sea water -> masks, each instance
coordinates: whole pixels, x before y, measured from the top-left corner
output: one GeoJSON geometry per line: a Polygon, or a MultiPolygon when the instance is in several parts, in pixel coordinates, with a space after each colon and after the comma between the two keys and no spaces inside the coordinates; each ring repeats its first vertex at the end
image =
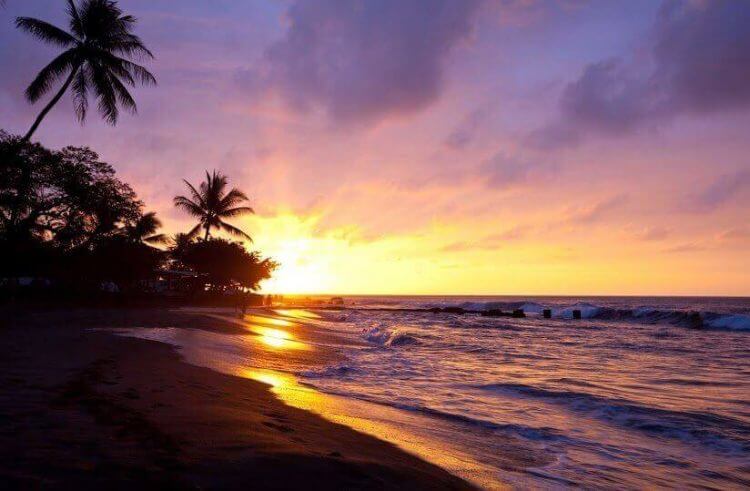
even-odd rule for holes
{"type": "Polygon", "coordinates": [[[368,346],[350,349],[345,363],[300,373],[303,381],[325,391],[421,413],[438,421],[450,421],[456,433],[449,438],[464,442],[477,459],[497,468],[512,482],[539,486],[578,485],[589,487],[707,487],[726,488],[750,486],[750,299],[718,298],[582,298],[444,297],[347,297],[348,310],[324,316],[327,327],[366,339],[368,346]],[[403,310],[450,306],[475,311],[524,308],[527,318],[490,317],[403,310]],[[508,441],[529,452],[531,466],[506,458],[508,441]],[[551,320],[540,315],[544,308],[553,311],[551,320]],[[573,310],[581,310],[582,320],[572,320],[573,310]]]}
{"type": "MultiPolygon", "coordinates": [[[[339,422],[358,421],[354,428],[368,430],[361,422],[371,417],[392,430],[376,433],[481,485],[507,483],[522,488],[562,488],[572,486],[601,489],[646,488],[750,488],[750,299],[729,298],[539,297],[346,297],[344,310],[319,310],[304,320],[320,330],[329,331],[344,341],[326,346],[340,354],[339,361],[324,366],[280,365],[272,368],[290,370],[300,383],[357,405],[317,408],[324,416],[335,411],[339,422]],[[523,318],[481,316],[482,311],[522,309],[528,315],[523,318]],[[456,314],[426,310],[449,307],[465,309],[468,313],[456,314]],[[540,314],[545,308],[553,311],[550,320],[540,314]],[[573,310],[580,310],[582,319],[573,319],[573,310]]],[[[237,352],[232,340],[206,342],[206,335],[177,333],[184,339],[167,341],[181,346],[201,344],[215,350],[205,356],[216,360],[216,351],[237,352]]]]}

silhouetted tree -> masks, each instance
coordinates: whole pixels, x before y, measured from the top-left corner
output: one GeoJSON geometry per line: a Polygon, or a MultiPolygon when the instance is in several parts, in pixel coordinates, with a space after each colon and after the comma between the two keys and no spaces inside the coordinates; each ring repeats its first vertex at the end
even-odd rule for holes
{"type": "Polygon", "coordinates": [[[102,278],[118,278],[131,284],[139,277],[152,273],[164,258],[162,252],[146,245],[142,241],[157,242],[160,236],[155,232],[160,224],[153,213],[142,214],[143,204],[129,185],[117,179],[113,167],[99,160],[98,154],[87,148],[67,147],[60,151],[53,151],[0,131],[0,256],[13,259],[3,262],[0,275],[54,277],[64,282],[96,287],[102,278]]]}
{"type": "Polygon", "coordinates": [[[137,20],[129,15],[124,15],[114,0],[82,0],[78,6],[73,0],[68,0],[69,32],[41,20],[27,17],[18,17],[15,24],[18,28],[49,44],[66,49],[40,71],[26,90],[26,97],[33,104],[51,90],[56,81],[65,76],[63,84],[48,104],[44,107],[23,139],[28,142],[43,119],[72,85],[75,112],[80,122],[84,122],[87,113],[90,93],[96,96],[99,113],[108,123],[115,124],[118,118],[120,106],[131,112],[136,112],[137,106],[126,86],[134,87],[136,83],[156,85],[156,81],[153,75],[144,67],[130,60],[135,57],[153,58],[152,54],[132,31],[137,20]]]}
{"type": "Polygon", "coordinates": [[[100,161],[96,153],[87,148],[66,147],[58,153],[60,160],[59,165],[51,171],[54,185],[50,190],[57,198],[50,209],[44,215],[46,229],[57,243],[65,247],[72,247],[90,244],[107,237],[120,234],[122,226],[129,223],[136,223],[141,217],[143,204],[129,185],[116,178],[114,169],[107,163],[100,161]]]}
{"type": "Polygon", "coordinates": [[[89,252],[81,255],[75,268],[69,268],[95,289],[105,281],[112,281],[122,290],[126,292],[139,289],[139,282],[154,276],[155,272],[167,260],[164,252],[141,242],[134,242],[126,236],[112,236],[101,241],[89,252]]]}
{"type": "Polygon", "coordinates": [[[157,233],[158,229],[163,225],[157,217],[155,212],[149,212],[139,217],[137,220],[128,224],[124,228],[125,235],[132,243],[142,243],[154,245],[159,244],[166,244],[169,240],[166,235],[157,233]]]}
{"type": "Polygon", "coordinates": [[[47,189],[54,184],[54,169],[60,165],[60,158],[58,154],[50,151],[38,144],[32,144],[24,141],[19,137],[0,131],[0,230],[6,240],[15,241],[31,239],[33,235],[44,234],[43,217],[45,212],[53,207],[57,198],[47,189]]]}
{"type": "Polygon", "coordinates": [[[204,239],[209,240],[212,228],[225,231],[232,235],[238,236],[247,240],[252,241],[251,237],[240,229],[224,221],[224,219],[239,216],[250,213],[254,213],[253,209],[247,206],[237,206],[242,203],[248,201],[248,197],[240,190],[233,188],[227,193],[226,190],[228,183],[227,177],[215,171],[210,175],[206,170],[206,181],[202,182],[197,190],[188,180],[184,180],[190,192],[191,197],[179,196],[174,198],[174,205],[184,210],[193,216],[199,219],[199,223],[187,234],[192,237],[198,234],[201,228],[205,229],[204,239]]]}
{"type": "Polygon", "coordinates": [[[170,240],[170,244],[169,249],[170,257],[174,265],[179,268],[185,268],[189,267],[185,263],[184,259],[191,245],[194,243],[195,239],[188,234],[182,233],[177,233],[170,240]]]}
{"type": "Polygon", "coordinates": [[[257,252],[248,252],[241,244],[221,239],[213,239],[209,240],[199,240],[186,245],[182,255],[182,260],[184,264],[197,272],[205,275],[212,287],[221,289],[234,284],[253,290],[257,289],[260,281],[271,277],[271,273],[276,269],[277,263],[269,259],[261,259],[257,252]]]}

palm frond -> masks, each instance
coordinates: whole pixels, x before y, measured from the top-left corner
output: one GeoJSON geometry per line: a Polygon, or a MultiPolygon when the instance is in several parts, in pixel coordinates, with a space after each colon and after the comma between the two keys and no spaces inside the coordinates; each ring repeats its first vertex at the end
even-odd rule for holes
{"type": "Polygon", "coordinates": [[[132,77],[137,80],[143,85],[147,85],[156,86],[157,82],[155,76],[149,71],[145,67],[124,59],[120,58],[120,60],[124,68],[129,71],[132,77]]]}
{"type": "Polygon", "coordinates": [[[112,43],[111,50],[112,52],[131,57],[135,57],[153,59],[154,57],[153,53],[146,47],[138,36],[130,33],[126,33],[112,43]]]}
{"type": "Polygon", "coordinates": [[[88,109],[88,93],[90,85],[90,79],[88,67],[81,67],[75,77],[72,85],[74,108],[77,118],[82,124],[85,120],[88,109]]]}
{"type": "Polygon", "coordinates": [[[63,47],[67,47],[77,43],[77,39],[73,36],[65,31],[49,23],[38,19],[27,17],[17,17],[15,23],[16,27],[30,34],[47,43],[57,45],[63,47]]]}
{"type": "MultiPolygon", "coordinates": [[[[207,197],[206,202],[209,207],[213,209],[217,209],[224,193],[224,190],[227,185],[227,178],[223,175],[215,170],[210,175],[207,170],[206,173],[207,179],[205,188],[207,197]]],[[[204,188],[202,182],[201,189],[204,188]]]]}
{"type": "Polygon", "coordinates": [[[156,78],[144,67],[125,59],[114,55],[104,50],[97,50],[95,54],[102,64],[122,78],[123,78],[133,87],[136,80],[143,85],[149,85],[153,86],[157,85],[156,78]]]}
{"type": "Polygon", "coordinates": [[[135,101],[127,89],[117,77],[109,73],[109,81],[114,91],[121,106],[133,114],[137,112],[137,106],[135,101]]]}
{"type": "Polygon", "coordinates": [[[193,197],[194,202],[200,207],[205,208],[206,204],[203,195],[196,190],[194,186],[189,182],[183,178],[183,181],[186,185],[190,191],[193,197]]]}
{"type": "Polygon", "coordinates": [[[33,103],[50,90],[52,84],[70,70],[77,66],[79,60],[77,48],[71,48],[58,56],[40,71],[25,91],[26,98],[33,103]]]}
{"type": "Polygon", "coordinates": [[[97,106],[100,114],[105,121],[112,125],[116,124],[119,114],[119,110],[117,102],[117,97],[107,72],[100,65],[89,63],[91,70],[93,88],[98,100],[97,106]]]}
{"type": "Polygon", "coordinates": [[[254,210],[250,207],[239,207],[231,208],[224,210],[222,210],[221,215],[223,217],[234,217],[243,215],[248,214],[255,214],[254,210]]]}
{"type": "Polygon", "coordinates": [[[250,242],[253,242],[253,239],[246,233],[240,229],[234,226],[223,221],[219,220],[218,227],[219,228],[225,231],[231,235],[237,236],[241,237],[250,242]]]}
{"type": "Polygon", "coordinates": [[[149,236],[142,239],[144,243],[153,244],[165,244],[169,242],[169,237],[164,234],[154,234],[156,235],[149,236]]]}
{"type": "Polygon", "coordinates": [[[183,196],[176,196],[173,201],[175,206],[182,209],[193,216],[198,217],[203,217],[205,213],[204,209],[199,205],[194,202],[188,198],[183,196]]]}
{"type": "Polygon", "coordinates": [[[223,197],[219,203],[218,207],[223,210],[224,209],[232,207],[235,205],[245,201],[248,201],[248,197],[241,191],[235,188],[233,188],[223,197]]]}
{"type": "Polygon", "coordinates": [[[70,18],[70,23],[69,21],[70,28],[73,33],[80,38],[83,38],[85,35],[83,26],[79,15],[78,10],[73,0],[67,0],[68,6],[67,11],[70,18]]]}
{"type": "Polygon", "coordinates": [[[201,228],[202,228],[203,224],[199,222],[196,226],[195,226],[186,234],[188,239],[192,241],[199,233],[201,228]]]}
{"type": "Polygon", "coordinates": [[[158,229],[162,227],[162,221],[156,217],[156,212],[148,212],[141,216],[137,221],[137,225],[144,236],[154,234],[158,229]]]}

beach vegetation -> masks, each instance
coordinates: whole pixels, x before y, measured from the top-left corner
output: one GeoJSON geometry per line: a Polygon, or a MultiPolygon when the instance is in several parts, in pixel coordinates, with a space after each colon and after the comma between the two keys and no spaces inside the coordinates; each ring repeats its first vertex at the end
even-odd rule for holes
{"type": "Polygon", "coordinates": [[[241,243],[219,238],[214,238],[207,240],[201,239],[188,243],[180,253],[180,260],[182,264],[206,278],[206,282],[209,289],[223,291],[234,288],[253,290],[257,289],[262,280],[270,278],[272,273],[277,267],[277,263],[270,259],[261,257],[258,252],[248,252],[241,243]]]}
{"type": "Polygon", "coordinates": [[[242,230],[226,221],[226,219],[254,213],[251,207],[243,204],[249,200],[245,193],[236,188],[228,189],[228,178],[215,170],[211,174],[206,170],[206,179],[197,188],[186,180],[184,182],[189,191],[189,196],[178,196],[174,198],[175,206],[185,211],[192,216],[198,219],[198,224],[187,234],[192,237],[198,235],[203,228],[205,241],[211,237],[211,230],[216,229],[245,240],[252,241],[251,237],[242,230]]]}
{"type": "MultiPolygon", "coordinates": [[[[240,243],[206,235],[197,238],[193,231],[170,238],[160,232],[162,223],[153,211],[144,211],[144,205],[130,185],[118,178],[113,167],[88,147],[66,147],[57,151],[0,131],[0,258],[0,290],[19,279],[45,285],[52,284],[72,295],[90,292],[146,293],[156,280],[167,273],[190,279],[190,291],[222,292],[257,289],[261,281],[270,277],[278,264],[256,252],[250,252],[240,243]]],[[[240,190],[225,191],[227,178],[216,172],[209,176],[211,184],[201,184],[201,198],[212,215],[198,224],[225,231],[229,225],[211,218],[233,216],[251,209],[240,204],[246,197],[240,190]]]]}

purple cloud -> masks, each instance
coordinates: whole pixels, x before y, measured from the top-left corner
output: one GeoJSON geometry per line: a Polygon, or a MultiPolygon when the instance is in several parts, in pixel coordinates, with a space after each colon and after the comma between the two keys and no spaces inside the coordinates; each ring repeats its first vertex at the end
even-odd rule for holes
{"type": "Polygon", "coordinates": [[[628,197],[624,195],[620,194],[597,202],[589,206],[578,208],[568,210],[566,220],[569,223],[573,223],[586,224],[596,222],[607,216],[610,212],[620,208],[628,202],[628,197]]]}
{"type": "Polygon", "coordinates": [[[517,225],[502,232],[488,236],[476,241],[462,241],[451,243],[439,249],[443,252],[460,252],[472,250],[488,250],[497,249],[510,242],[519,240],[526,236],[531,229],[529,225],[517,225]]]}
{"type": "Polygon", "coordinates": [[[698,213],[705,213],[713,211],[727,203],[733,199],[743,191],[750,188],[750,170],[743,170],[730,174],[725,174],[719,177],[700,192],[688,196],[687,201],[686,208],[690,211],[698,213]]]}
{"type": "Polygon", "coordinates": [[[450,148],[456,150],[464,148],[473,141],[483,122],[487,119],[489,111],[487,107],[483,106],[470,112],[464,118],[458,125],[444,140],[444,144],[450,148]]]}
{"type": "Polygon", "coordinates": [[[693,195],[688,196],[686,206],[689,211],[698,212],[710,212],[717,209],[733,199],[743,191],[750,188],[750,170],[742,170],[737,172],[720,176],[698,193],[693,195]]]}
{"type": "Polygon", "coordinates": [[[486,181],[487,186],[496,189],[507,189],[527,184],[537,179],[542,179],[553,175],[557,170],[557,166],[544,161],[535,161],[522,159],[508,155],[502,152],[499,152],[491,158],[485,161],[481,166],[479,170],[480,174],[486,181]]]}
{"type": "Polygon", "coordinates": [[[438,98],[442,90],[444,61],[449,52],[472,32],[473,18],[481,0],[436,0],[429,2],[404,2],[400,0],[384,0],[376,2],[358,2],[346,0],[297,0],[287,10],[289,27],[284,37],[266,49],[262,73],[245,72],[238,75],[238,82],[253,89],[262,87],[274,90],[296,109],[323,108],[334,121],[341,123],[373,123],[392,114],[408,114],[423,109],[438,98]]]}
{"type": "Polygon", "coordinates": [[[668,238],[672,233],[671,229],[664,227],[658,226],[653,227],[647,227],[641,230],[634,233],[635,238],[639,240],[648,241],[659,241],[668,238]]]}
{"type": "Polygon", "coordinates": [[[747,109],[750,105],[750,2],[719,0],[704,2],[690,2],[666,0],[660,8],[647,49],[648,60],[629,61],[633,56],[598,61],[585,67],[580,77],[565,88],[560,99],[561,119],[534,131],[527,138],[532,147],[548,149],[574,145],[586,134],[600,134],[616,136],[628,134],[648,125],[662,122],[684,114],[700,115],[724,111],[747,109]]]}

